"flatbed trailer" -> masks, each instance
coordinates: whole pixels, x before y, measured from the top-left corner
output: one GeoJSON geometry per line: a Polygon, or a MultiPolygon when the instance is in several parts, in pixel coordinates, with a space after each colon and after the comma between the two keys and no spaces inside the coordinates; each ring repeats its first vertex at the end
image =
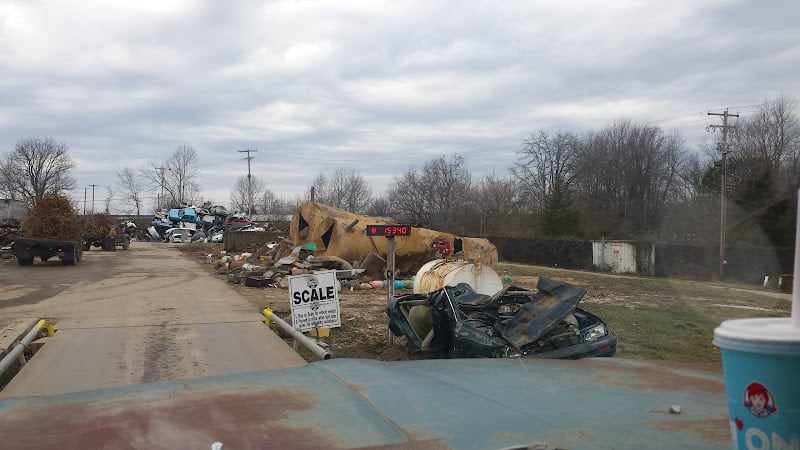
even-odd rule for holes
{"type": "Polygon", "coordinates": [[[51,258],[58,257],[63,265],[73,265],[81,260],[83,250],[81,240],[38,239],[32,238],[21,238],[14,241],[11,246],[12,253],[16,258],[20,266],[32,265],[35,258],[39,257],[42,262],[46,262],[51,258]]]}

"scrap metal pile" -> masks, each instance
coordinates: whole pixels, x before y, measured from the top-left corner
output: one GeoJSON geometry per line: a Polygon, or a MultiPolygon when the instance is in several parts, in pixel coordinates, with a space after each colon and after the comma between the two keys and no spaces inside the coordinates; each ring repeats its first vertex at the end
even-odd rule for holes
{"type": "Polygon", "coordinates": [[[222,242],[222,236],[225,228],[241,231],[264,231],[264,228],[259,227],[243,214],[229,214],[225,206],[207,203],[202,206],[189,206],[164,210],[158,210],[148,229],[147,238],[154,240],[164,240],[178,242],[198,241],[207,242],[222,242]],[[180,233],[180,239],[173,239],[173,235],[178,236],[180,233]]]}
{"type": "Polygon", "coordinates": [[[535,291],[513,286],[501,290],[493,295],[478,294],[468,284],[460,283],[455,286],[447,286],[427,294],[409,294],[391,299],[387,306],[390,329],[395,336],[405,336],[410,351],[425,353],[432,357],[529,357],[573,359],[594,356],[611,356],[616,352],[617,339],[615,334],[609,331],[602,319],[577,307],[586,289],[541,277],[535,291]]]}

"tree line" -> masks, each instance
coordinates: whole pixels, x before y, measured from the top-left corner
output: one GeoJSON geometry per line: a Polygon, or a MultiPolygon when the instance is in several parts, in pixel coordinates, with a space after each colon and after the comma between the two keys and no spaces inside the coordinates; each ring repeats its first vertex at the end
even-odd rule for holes
{"type": "MultiPolygon", "coordinates": [[[[441,155],[396,175],[385,193],[375,193],[358,171],[340,168],[318,174],[307,190],[290,198],[280,197],[267,188],[269,180],[256,176],[238,178],[230,190],[230,210],[254,213],[275,221],[292,214],[299,204],[310,199],[353,212],[383,217],[466,236],[549,237],[588,239],[640,239],[711,244],[719,239],[722,143],[718,136],[715,145],[700,149],[689,149],[681,133],[624,118],[596,131],[535,130],[521,140],[519,149],[506,172],[473,176],[463,154],[441,155]]],[[[754,113],[738,119],[728,135],[726,174],[728,225],[731,240],[756,245],[788,246],[792,244],[797,190],[800,185],[800,124],[796,99],[781,96],[763,102],[754,113]]],[[[124,167],[117,171],[116,193],[130,213],[141,214],[152,208],[198,203],[200,192],[198,179],[199,156],[190,144],[181,144],[164,161],[152,161],[139,168],[124,167]]],[[[0,162],[0,196],[34,203],[46,194],[73,190],[75,183],[68,173],[74,166],[65,144],[49,139],[22,139],[0,162]]]]}
{"type": "MultiPolygon", "coordinates": [[[[518,237],[548,237],[590,239],[624,239],[713,244],[719,243],[722,138],[719,134],[713,146],[692,151],[679,131],[666,131],[656,125],[623,119],[598,130],[580,132],[536,130],[522,140],[516,156],[506,173],[473,177],[462,154],[442,155],[397,176],[384,195],[374,195],[357,172],[341,169],[317,177],[313,184],[317,201],[358,213],[392,217],[396,220],[463,235],[518,237]]],[[[726,230],[732,243],[762,246],[792,246],[800,178],[800,124],[796,100],[782,96],[763,102],[754,113],[739,119],[728,135],[726,174],[726,230]]]]}

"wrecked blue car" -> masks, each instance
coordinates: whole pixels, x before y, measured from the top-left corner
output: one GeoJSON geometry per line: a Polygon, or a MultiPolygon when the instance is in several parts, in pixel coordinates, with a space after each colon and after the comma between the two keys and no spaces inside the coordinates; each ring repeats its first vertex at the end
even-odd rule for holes
{"type": "Polygon", "coordinates": [[[392,298],[387,305],[390,331],[396,336],[405,336],[409,351],[437,358],[490,357],[527,357],[573,359],[598,356],[611,356],[616,352],[617,338],[599,317],[577,307],[586,289],[540,277],[536,291],[511,285],[491,296],[477,293],[468,284],[460,283],[455,286],[448,286],[426,294],[410,294],[392,298]]]}

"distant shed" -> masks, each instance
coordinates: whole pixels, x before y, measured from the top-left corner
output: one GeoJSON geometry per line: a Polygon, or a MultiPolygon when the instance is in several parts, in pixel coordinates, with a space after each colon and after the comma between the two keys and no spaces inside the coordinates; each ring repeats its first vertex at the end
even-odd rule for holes
{"type": "Polygon", "coordinates": [[[627,273],[654,276],[655,272],[655,245],[651,243],[615,240],[592,241],[592,259],[594,267],[599,271],[615,273],[627,273]]]}

